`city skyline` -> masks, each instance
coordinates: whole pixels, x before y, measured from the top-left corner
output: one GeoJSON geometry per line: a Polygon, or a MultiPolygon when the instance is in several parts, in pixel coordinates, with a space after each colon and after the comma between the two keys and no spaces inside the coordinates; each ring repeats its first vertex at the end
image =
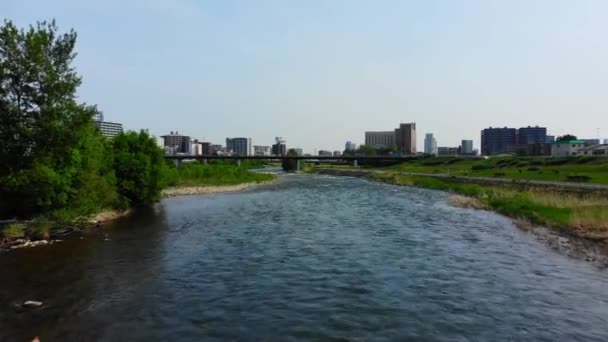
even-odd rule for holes
{"type": "Polygon", "coordinates": [[[534,1],[493,2],[481,1],[447,2],[363,1],[307,2],[277,1],[243,2],[148,1],[84,3],[70,0],[52,2],[7,0],[0,5],[1,14],[22,27],[38,21],[55,19],[62,32],[74,28],[78,33],[76,68],[83,78],[79,98],[102,109],[107,120],[123,123],[125,129],[147,129],[158,137],[170,126],[188,135],[219,143],[229,136],[246,136],[265,144],[278,133],[303,150],[342,150],[346,140],[362,144],[365,131],[379,131],[400,123],[417,122],[417,146],[423,146],[424,133],[433,132],[441,146],[457,146],[462,139],[472,139],[480,147],[479,130],[488,127],[524,127],[530,125],[548,127],[551,135],[571,134],[587,139],[608,137],[608,100],[603,94],[603,82],[608,76],[605,58],[608,54],[603,33],[608,31],[608,23],[603,19],[608,3],[599,1],[534,1]]]}

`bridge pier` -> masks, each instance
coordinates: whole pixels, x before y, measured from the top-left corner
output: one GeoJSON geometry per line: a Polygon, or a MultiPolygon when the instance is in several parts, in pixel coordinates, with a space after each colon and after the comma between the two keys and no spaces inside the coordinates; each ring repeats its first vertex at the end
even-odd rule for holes
{"type": "Polygon", "coordinates": [[[202,161],[203,164],[207,165],[208,163],[208,159],[206,158],[205,157],[202,161]]]}
{"type": "Polygon", "coordinates": [[[176,167],[180,167],[182,163],[181,159],[174,159],[174,162],[176,167]]]}
{"type": "Polygon", "coordinates": [[[356,160],[353,160],[353,165],[354,167],[358,167],[358,160],[354,159],[356,160]]]}
{"type": "Polygon", "coordinates": [[[296,161],[296,171],[300,171],[301,169],[301,161],[302,160],[298,159],[296,161]]]}
{"type": "Polygon", "coordinates": [[[241,159],[237,159],[237,166],[240,167],[242,163],[242,160],[241,159]]]}

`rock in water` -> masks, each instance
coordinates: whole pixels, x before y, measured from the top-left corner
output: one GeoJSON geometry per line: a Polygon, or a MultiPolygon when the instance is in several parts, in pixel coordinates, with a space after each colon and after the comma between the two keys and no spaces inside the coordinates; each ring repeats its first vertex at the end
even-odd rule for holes
{"type": "Polygon", "coordinates": [[[24,302],[22,306],[26,308],[37,308],[42,306],[44,302],[38,301],[29,300],[29,301],[24,302]]]}

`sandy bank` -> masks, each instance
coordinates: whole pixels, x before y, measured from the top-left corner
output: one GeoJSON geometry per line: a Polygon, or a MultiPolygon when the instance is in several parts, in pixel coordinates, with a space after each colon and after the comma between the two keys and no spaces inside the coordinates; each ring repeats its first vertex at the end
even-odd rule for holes
{"type": "Polygon", "coordinates": [[[193,195],[201,195],[218,193],[233,192],[241,191],[246,189],[265,184],[267,184],[270,182],[254,183],[246,183],[234,185],[210,186],[187,186],[173,187],[165,189],[161,192],[162,197],[188,196],[193,195]]]}

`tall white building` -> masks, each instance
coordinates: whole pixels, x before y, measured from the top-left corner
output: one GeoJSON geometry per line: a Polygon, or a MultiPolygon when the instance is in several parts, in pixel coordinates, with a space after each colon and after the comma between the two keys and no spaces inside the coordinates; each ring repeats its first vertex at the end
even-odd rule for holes
{"type": "Polygon", "coordinates": [[[388,148],[395,145],[395,131],[365,131],[365,145],[370,146],[377,148],[388,148]]]}
{"type": "Polygon", "coordinates": [[[473,141],[471,140],[462,140],[461,143],[461,149],[460,153],[463,155],[472,155],[473,153],[473,141]]]}
{"type": "Polygon", "coordinates": [[[347,141],[345,145],[345,150],[348,151],[356,151],[357,147],[358,146],[354,143],[350,141],[347,141]]]}
{"type": "Polygon", "coordinates": [[[433,133],[428,133],[425,135],[424,144],[424,152],[425,154],[436,155],[438,154],[438,149],[436,140],[434,137],[433,133]]]}
{"type": "Polygon", "coordinates": [[[271,146],[266,146],[254,145],[253,148],[254,152],[254,156],[270,156],[271,154],[271,146]]]}

